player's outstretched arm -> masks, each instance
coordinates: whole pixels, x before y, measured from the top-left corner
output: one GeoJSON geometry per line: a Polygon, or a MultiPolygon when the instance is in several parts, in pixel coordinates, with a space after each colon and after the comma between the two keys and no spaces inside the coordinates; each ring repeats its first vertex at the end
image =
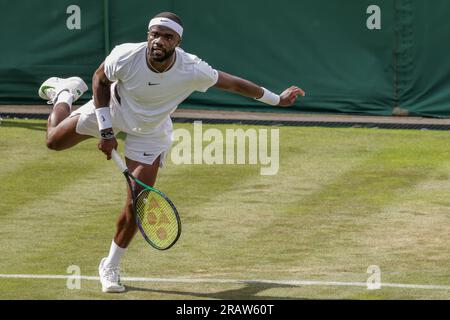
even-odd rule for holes
{"type": "Polygon", "coordinates": [[[94,104],[96,107],[96,112],[101,138],[98,144],[98,148],[107,155],[107,159],[111,160],[111,153],[113,149],[117,149],[118,144],[113,131],[109,105],[110,99],[110,90],[111,82],[104,73],[104,64],[103,62],[94,74],[92,80],[93,86],[94,104]]]}
{"type": "Polygon", "coordinates": [[[219,75],[217,83],[215,85],[216,88],[242,95],[247,97],[256,99],[267,104],[285,107],[290,106],[294,104],[298,96],[305,96],[305,92],[301,89],[295,86],[292,86],[288,88],[279,95],[274,94],[268,90],[257,85],[247,80],[229,74],[219,70],[219,75]]]}

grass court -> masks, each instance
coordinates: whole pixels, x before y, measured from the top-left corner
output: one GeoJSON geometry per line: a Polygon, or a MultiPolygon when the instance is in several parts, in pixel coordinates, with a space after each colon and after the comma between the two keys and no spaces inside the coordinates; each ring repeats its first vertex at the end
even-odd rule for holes
{"type": "MultiPolygon", "coordinates": [[[[123,281],[128,288],[125,294],[103,294],[98,280],[82,279],[80,290],[68,290],[65,279],[8,278],[4,275],[68,275],[67,268],[72,265],[80,266],[82,276],[97,276],[98,263],[108,252],[118,214],[123,205],[126,185],[121,175],[96,147],[97,139],[91,139],[68,151],[54,152],[45,148],[45,120],[2,120],[0,127],[0,271],[0,299],[450,299],[450,175],[449,134],[444,131],[280,127],[280,169],[276,176],[260,176],[260,165],[174,165],[168,157],[165,169],[160,170],[156,186],[169,195],[179,210],[183,226],[181,238],[171,250],[160,252],[150,247],[138,233],[122,260],[122,278],[132,277],[151,278],[144,281],[123,281]],[[370,265],[380,266],[382,286],[381,290],[369,290],[363,285],[371,275],[365,272],[370,265]],[[294,281],[316,281],[315,285],[299,284],[294,281]],[[383,286],[384,283],[412,286],[383,286]],[[425,289],[419,285],[434,285],[425,289]]],[[[263,128],[256,126],[221,125],[203,125],[207,128],[263,128]]],[[[193,129],[191,124],[175,124],[175,128],[193,129]]],[[[123,155],[123,141],[119,141],[119,148],[123,155]]]]}

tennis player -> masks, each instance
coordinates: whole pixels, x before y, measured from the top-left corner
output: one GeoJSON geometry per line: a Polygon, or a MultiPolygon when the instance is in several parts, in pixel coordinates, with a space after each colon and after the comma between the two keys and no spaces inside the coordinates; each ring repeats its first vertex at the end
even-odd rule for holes
{"type": "MultiPolygon", "coordinates": [[[[93,99],[78,109],[71,111],[72,105],[88,88],[81,78],[75,77],[64,79],[54,77],[45,81],[39,89],[39,95],[55,106],[48,120],[46,139],[47,147],[53,150],[65,150],[93,136],[99,139],[98,147],[110,160],[112,150],[117,148],[118,144],[115,135],[119,132],[126,132],[125,149],[126,164],[132,174],[148,185],[154,186],[159,167],[162,167],[171,146],[172,122],[170,116],[182,101],[195,91],[206,92],[211,86],[257,100],[269,105],[285,107],[293,105],[299,95],[304,96],[304,91],[296,86],[291,86],[279,95],[274,93],[251,82],[215,69],[199,58],[182,50],[179,46],[183,35],[183,25],[181,19],[173,13],[163,12],[151,19],[148,26],[148,37],[146,42],[138,43],[127,43],[116,46],[99,67],[93,76],[93,99]]],[[[120,280],[119,261],[138,230],[133,215],[129,192],[124,207],[118,219],[116,232],[107,257],[102,259],[99,266],[99,273],[103,292],[123,292],[125,288],[120,280]]]]}

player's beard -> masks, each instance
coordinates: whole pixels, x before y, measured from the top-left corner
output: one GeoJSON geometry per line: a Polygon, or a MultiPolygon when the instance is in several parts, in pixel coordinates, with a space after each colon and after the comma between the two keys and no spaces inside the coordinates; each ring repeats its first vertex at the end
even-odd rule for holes
{"type": "Polygon", "coordinates": [[[175,51],[175,48],[169,51],[165,51],[164,49],[161,49],[165,54],[161,56],[155,56],[154,54],[154,50],[152,49],[150,50],[151,54],[151,56],[152,60],[160,63],[166,61],[166,60],[171,58],[173,55],[175,51]]]}

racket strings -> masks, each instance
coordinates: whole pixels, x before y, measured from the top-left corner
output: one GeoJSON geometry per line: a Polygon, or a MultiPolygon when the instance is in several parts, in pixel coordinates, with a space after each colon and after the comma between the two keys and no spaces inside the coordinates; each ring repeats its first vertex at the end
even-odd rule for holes
{"type": "Polygon", "coordinates": [[[179,232],[179,226],[176,212],[166,199],[158,193],[150,190],[143,190],[138,196],[136,200],[136,211],[138,222],[150,242],[157,247],[163,249],[168,247],[177,239],[179,232]]]}

